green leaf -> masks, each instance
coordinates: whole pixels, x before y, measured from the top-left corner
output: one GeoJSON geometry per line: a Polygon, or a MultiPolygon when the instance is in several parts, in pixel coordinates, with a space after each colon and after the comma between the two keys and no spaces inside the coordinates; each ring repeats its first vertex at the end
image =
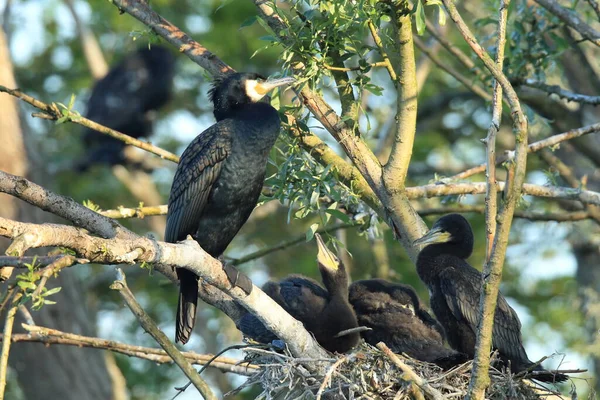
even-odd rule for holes
{"type": "Polygon", "coordinates": [[[35,290],[36,286],[33,282],[23,281],[18,281],[17,283],[20,288],[24,290],[28,289],[33,290],[35,290]]]}
{"type": "Polygon", "coordinates": [[[341,221],[345,223],[350,223],[351,221],[350,217],[348,215],[341,211],[337,209],[326,209],[325,211],[326,213],[331,215],[341,221]]]}
{"type": "Polygon", "coordinates": [[[417,31],[419,35],[423,35],[425,31],[425,17],[424,8],[422,2],[422,0],[417,1],[417,6],[415,15],[415,19],[417,31]]]}
{"type": "Polygon", "coordinates": [[[241,23],[239,30],[240,29],[251,26],[252,25],[257,22],[257,16],[251,16],[241,23]]]}
{"type": "Polygon", "coordinates": [[[306,233],[306,241],[308,242],[312,240],[319,226],[319,224],[317,223],[313,223],[309,228],[306,233]]]}
{"type": "Polygon", "coordinates": [[[62,288],[60,287],[56,287],[46,291],[44,294],[44,296],[49,296],[57,293],[61,291],[62,288]]]}

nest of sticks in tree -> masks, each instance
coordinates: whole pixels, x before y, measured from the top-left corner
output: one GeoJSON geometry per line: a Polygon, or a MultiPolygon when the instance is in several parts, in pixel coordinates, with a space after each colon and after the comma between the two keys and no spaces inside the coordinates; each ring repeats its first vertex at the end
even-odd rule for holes
{"type": "MultiPolygon", "coordinates": [[[[261,370],[249,378],[245,383],[229,394],[234,394],[249,386],[260,385],[263,391],[256,399],[275,399],[279,400],[296,399],[349,399],[394,399],[462,399],[466,395],[471,375],[472,361],[446,371],[435,365],[392,353],[385,345],[381,344],[377,348],[363,343],[350,353],[325,360],[311,360],[294,358],[287,350],[282,353],[256,348],[247,348],[247,361],[259,366],[261,370]],[[312,373],[304,366],[309,364],[320,365],[323,372],[318,374],[312,373]]],[[[540,399],[557,393],[514,375],[508,371],[500,371],[490,367],[491,384],[486,393],[486,399],[497,400],[507,399],[514,400],[540,399]]]]}

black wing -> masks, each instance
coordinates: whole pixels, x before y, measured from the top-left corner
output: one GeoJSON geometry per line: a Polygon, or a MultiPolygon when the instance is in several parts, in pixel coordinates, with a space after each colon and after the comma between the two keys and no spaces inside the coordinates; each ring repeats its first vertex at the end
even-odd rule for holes
{"type": "Polygon", "coordinates": [[[266,293],[282,306],[286,311],[295,318],[301,321],[315,318],[315,313],[319,313],[325,306],[328,300],[328,292],[314,280],[303,276],[293,275],[284,279],[278,283],[269,282],[263,289],[266,293]]]}
{"type": "Polygon", "coordinates": [[[228,119],[215,124],[194,139],[182,154],[173,182],[169,198],[165,242],[175,242],[185,239],[186,235],[195,234],[212,188],[220,173],[224,161],[227,157],[231,150],[231,123],[228,119]]]}
{"type": "MultiPolygon", "coordinates": [[[[479,322],[479,303],[481,291],[481,273],[467,264],[462,267],[454,268],[449,268],[440,274],[440,286],[448,305],[454,316],[467,321],[475,333],[479,322]]],[[[503,296],[499,293],[492,334],[492,346],[497,349],[506,357],[513,360],[528,360],[527,356],[523,347],[520,330],[521,324],[516,312],[509,306],[503,296]]]]}

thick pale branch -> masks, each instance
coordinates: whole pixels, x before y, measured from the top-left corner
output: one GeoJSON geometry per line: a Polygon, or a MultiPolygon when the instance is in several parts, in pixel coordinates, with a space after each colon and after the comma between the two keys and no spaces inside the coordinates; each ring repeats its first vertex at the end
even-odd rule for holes
{"type": "MultiPolygon", "coordinates": [[[[89,128],[112,137],[125,143],[139,148],[159,156],[164,159],[175,162],[179,162],[179,157],[167,151],[146,142],[137,139],[104,126],[79,115],[75,115],[72,111],[69,111],[69,121],[89,128]]],[[[20,99],[44,112],[42,115],[36,114],[35,116],[41,117],[52,120],[58,120],[63,117],[63,114],[56,104],[47,104],[36,99],[16,89],[10,89],[0,85],[0,92],[4,92],[20,99]]]]}
{"type": "Polygon", "coordinates": [[[133,0],[111,0],[120,10],[129,14],[150,28],[167,41],[176,47],[193,61],[206,70],[212,75],[217,76],[234,70],[207,49],[187,35],[186,33],[163,18],[149,7],[149,2],[133,0]]]}
{"type": "Polygon", "coordinates": [[[258,288],[254,286],[251,295],[246,295],[241,289],[232,287],[224,271],[221,263],[203,251],[195,241],[189,239],[181,244],[175,244],[160,242],[144,237],[135,237],[128,239],[107,239],[91,236],[79,228],[49,224],[40,225],[23,223],[0,218],[0,236],[11,238],[20,243],[22,249],[51,246],[61,246],[73,249],[79,256],[100,264],[140,263],[144,262],[153,264],[154,268],[166,274],[174,267],[185,268],[195,273],[208,283],[224,291],[259,318],[266,326],[288,344],[293,354],[322,359],[326,354],[299,322],[291,317],[276,303],[258,288]],[[263,311],[269,309],[269,314],[263,311]]]}
{"type": "Polygon", "coordinates": [[[160,205],[158,206],[147,206],[131,208],[121,207],[117,209],[109,210],[104,210],[97,212],[100,214],[109,218],[115,219],[138,218],[142,219],[147,216],[152,216],[167,215],[167,205],[160,205]]]}
{"type": "MultiPolygon", "coordinates": [[[[43,327],[26,325],[21,325],[29,332],[26,334],[13,334],[10,340],[14,343],[42,343],[46,345],[62,345],[93,348],[107,350],[128,356],[147,360],[153,362],[163,364],[168,364],[173,363],[173,359],[163,350],[159,349],[127,344],[95,337],[83,336],[43,327]]],[[[210,363],[210,367],[218,369],[224,372],[230,372],[242,375],[251,375],[260,369],[258,366],[247,363],[243,363],[239,360],[223,357],[218,357],[210,363]]],[[[181,353],[191,364],[205,366],[213,357],[213,355],[207,354],[199,354],[192,352],[183,352],[181,353]]]]}
{"type": "MultiPolygon", "coordinates": [[[[533,143],[528,146],[527,151],[530,153],[536,152],[543,148],[555,146],[564,141],[570,140],[588,134],[600,132],[600,123],[595,124],[571,130],[560,134],[554,135],[533,143]]],[[[484,172],[486,168],[486,164],[480,164],[456,175],[449,177],[450,180],[458,180],[465,179],[479,173],[484,172]]],[[[507,155],[497,160],[496,164],[502,163],[508,160],[507,155]]]]}
{"type": "Polygon", "coordinates": [[[563,7],[554,0],[534,0],[539,4],[560,19],[571,28],[581,34],[585,39],[598,46],[600,46],[600,32],[595,30],[581,19],[576,13],[563,7]]]}
{"type": "MultiPolygon", "coordinates": [[[[224,271],[221,263],[204,252],[195,241],[189,240],[181,244],[174,244],[159,242],[147,237],[141,237],[124,229],[115,221],[100,215],[71,200],[48,191],[20,177],[21,186],[32,191],[13,191],[11,185],[6,185],[4,180],[11,180],[12,175],[0,173],[0,192],[7,192],[25,200],[38,207],[57,213],[62,212],[64,204],[73,205],[71,218],[89,226],[91,231],[98,230],[96,224],[103,226],[106,219],[118,232],[122,230],[128,234],[114,235],[109,239],[89,235],[85,230],[76,227],[48,224],[37,225],[18,222],[0,218],[0,235],[14,240],[11,246],[19,250],[19,257],[29,248],[56,246],[71,248],[81,257],[97,263],[108,264],[133,263],[152,263],[157,270],[169,277],[173,277],[173,267],[186,268],[195,273],[208,283],[223,291],[228,295],[254,314],[272,331],[288,344],[293,354],[316,358],[324,358],[326,353],[298,321],[289,316],[280,306],[255,286],[250,295],[246,295],[241,289],[232,287],[224,271]],[[94,218],[95,223],[90,222],[87,218],[94,218]]],[[[227,296],[221,296],[210,304],[227,306],[227,310],[236,315],[240,315],[227,296]]],[[[207,286],[200,290],[201,295],[209,295],[215,291],[207,286]]]]}

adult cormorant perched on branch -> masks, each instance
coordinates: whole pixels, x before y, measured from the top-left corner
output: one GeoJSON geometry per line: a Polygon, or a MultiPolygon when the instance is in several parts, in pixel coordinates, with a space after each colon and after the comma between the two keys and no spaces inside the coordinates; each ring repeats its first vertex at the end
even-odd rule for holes
{"type": "MultiPolygon", "coordinates": [[[[278,282],[267,282],[262,289],[293,317],[302,322],[306,329],[312,333],[319,344],[328,351],[342,353],[346,352],[358,344],[360,337],[360,333],[352,328],[358,328],[357,318],[348,300],[348,275],[342,262],[327,248],[320,235],[316,234],[318,249],[317,261],[325,289],[315,280],[299,275],[292,275],[278,282]],[[350,329],[351,333],[343,333],[350,329]]],[[[239,321],[238,328],[247,336],[262,343],[269,343],[278,338],[267,329],[258,318],[251,314],[247,314],[239,321]]]]}
{"type": "MultiPolygon", "coordinates": [[[[169,198],[165,242],[176,242],[185,239],[187,235],[192,235],[202,248],[213,257],[220,256],[246,221],[256,205],[263,185],[268,155],[280,132],[280,121],[278,113],[269,103],[259,101],[274,88],[295,82],[291,77],[268,81],[256,73],[233,73],[216,80],[210,94],[217,123],[208,128],[193,140],[183,153],[175,174],[169,198]]],[[[195,320],[198,291],[198,278],[193,272],[178,268],[177,272],[180,283],[180,292],[177,315],[176,340],[184,344],[189,340],[195,320]]],[[[246,278],[238,281],[238,272],[234,267],[226,265],[225,270],[233,284],[250,293],[253,284],[246,278]]]]}
{"type": "MultiPolygon", "coordinates": [[[[476,336],[479,323],[479,306],[482,287],[482,274],[467,263],[466,259],[470,256],[473,250],[474,239],[471,227],[467,220],[459,214],[449,214],[439,219],[425,236],[415,241],[415,245],[427,245],[421,251],[417,260],[417,271],[421,279],[428,287],[431,295],[430,300],[432,309],[445,330],[450,344],[453,348],[468,355],[473,358],[475,354],[476,336]]],[[[532,368],[530,377],[539,381],[558,382],[566,380],[567,376],[563,374],[555,374],[544,369],[540,366],[533,367],[534,363],[530,361],[523,346],[521,335],[521,324],[515,311],[510,307],[501,293],[499,292],[492,333],[492,347],[497,350],[504,365],[510,364],[511,370],[516,373],[532,368]]]]}
{"type": "Polygon", "coordinates": [[[373,329],[361,333],[366,342],[372,345],[382,342],[386,343],[393,352],[400,353],[405,353],[418,360],[434,363],[445,369],[468,361],[467,355],[444,347],[444,332],[442,326],[423,308],[420,300],[411,286],[394,283],[381,279],[359,280],[351,284],[349,290],[349,300],[355,310],[359,325],[373,329]]]}
{"type": "MultiPolygon", "coordinates": [[[[135,138],[150,136],[153,132],[150,112],[159,109],[167,103],[171,95],[175,61],[173,54],[162,46],[153,46],[149,49],[145,47],[127,55],[116,65],[112,67],[108,74],[95,83],[87,104],[86,118],[135,138]]],[[[84,160],[78,162],[77,169],[82,171],[95,164],[101,163],[110,165],[121,164],[126,161],[123,152],[125,146],[123,142],[85,127],[84,134],[84,143],[87,152],[84,160]]]]}

